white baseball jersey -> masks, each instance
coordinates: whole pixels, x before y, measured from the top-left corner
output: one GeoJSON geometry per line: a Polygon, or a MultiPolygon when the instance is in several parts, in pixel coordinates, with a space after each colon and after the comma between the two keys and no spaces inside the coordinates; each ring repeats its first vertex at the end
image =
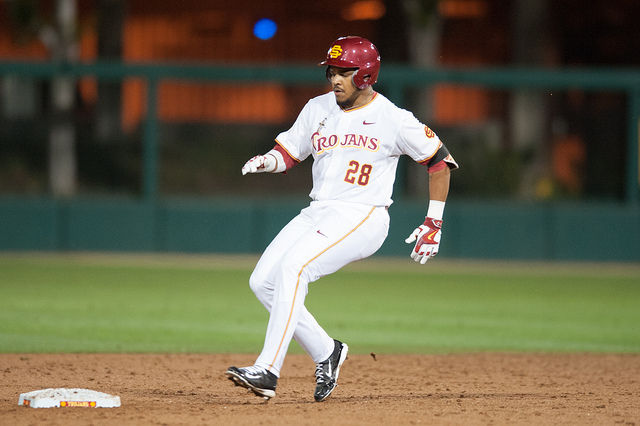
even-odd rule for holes
{"type": "Polygon", "coordinates": [[[302,161],[310,155],[314,157],[313,170],[313,186],[310,196],[314,201],[339,200],[375,206],[389,206],[392,202],[391,196],[399,157],[404,153],[419,163],[426,163],[433,157],[441,146],[441,142],[434,132],[415,118],[411,112],[398,107],[381,94],[376,93],[370,102],[360,107],[344,111],[337,104],[333,91],[310,100],[302,110],[292,127],[275,139],[295,160],[302,161]]]}

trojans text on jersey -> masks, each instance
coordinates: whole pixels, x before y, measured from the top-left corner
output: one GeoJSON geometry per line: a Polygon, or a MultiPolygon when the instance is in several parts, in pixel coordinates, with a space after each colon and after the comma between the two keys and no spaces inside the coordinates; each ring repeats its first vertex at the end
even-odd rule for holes
{"type": "Polygon", "coordinates": [[[313,146],[318,156],[319,155],[326,151],[339,147],[344,148],[358,148],[373,152],[379,151],[379,143],[378,139],[369,136],[357,134],[347,134],[340,136],[334,134],[327,136],[321,136],[317,131],[312,137],[313,146]]]}

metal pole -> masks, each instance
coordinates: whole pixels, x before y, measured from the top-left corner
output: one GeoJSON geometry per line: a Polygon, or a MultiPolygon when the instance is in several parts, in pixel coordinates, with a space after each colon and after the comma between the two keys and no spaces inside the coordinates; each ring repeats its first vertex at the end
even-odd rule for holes
{"type": "MultiPolygon", "coordinates": [[[[75,88],[76,80],[72,76],[56,75],[51,80],[51,92],[52,122],[49,131],[49,179],[51,192],[55,196],[70,197],[76,194],[78,185],[77,180],[76,136],[73,120],[73,110],[75,102],[75,88]]],[[[65,63],[73,62],[77,60],[76,24],[78,12],[75,0],[58,0],[56,8],[56,23],[57,33],[51,40],[52,57],[56,60],[65,63]]]]}
{"type": "Polygon", "coordinates": [[[157,77],[150,76],[147,80],[147,110],[144,124],[143,147],[143,196],[148,201],[156,201],[158,196],[159,138],[157,108],[157,89],[158,81],[157,77]]]}

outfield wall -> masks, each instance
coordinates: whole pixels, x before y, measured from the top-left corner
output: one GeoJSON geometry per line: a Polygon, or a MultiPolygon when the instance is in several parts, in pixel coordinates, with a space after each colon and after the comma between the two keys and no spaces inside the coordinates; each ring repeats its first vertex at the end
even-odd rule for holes
{"type": "MultiPolygon", "coordinates": [[[[308,200],[213,199],[209,200],[177,199],[149,202],[132,199],[62,199],[3,197],[0,201],[0,251],[109,251],[142,252],[229,253],[260,253],[285,223],[308,204],[308,200]]],[[[449,201],[445,213],[441,256],[460,258],[579,260],[640,261],[640,208],[617,203],[520,203],[500,201],[473,202],[469,201],[449,201]]],[[[390,209],[391,225],[389,236],[378,254],[390,256],[405,256],[409,250],[403,239],[421,222],[426,203],[395,202],[390,209]]]]}

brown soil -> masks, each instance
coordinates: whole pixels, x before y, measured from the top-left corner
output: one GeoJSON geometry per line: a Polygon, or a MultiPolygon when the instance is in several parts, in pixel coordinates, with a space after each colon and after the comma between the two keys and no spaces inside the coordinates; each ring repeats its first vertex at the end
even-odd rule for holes
{"type": "Polygon", "coordinates": [[[149,424],[190,425],[198,424],[303,425],[427,424],[534,425],[629,425],[640,424],[640,355],[479,353],[447,355],[351,355],[341,370],[339,385],[329,399],[322,403],[313,402],[314,366],[305,355],[288,355],[275,397],[267,403],[242,388],[236,387],[224,377],[224,370],[231,365],[244,366],[253,363],[254,355],[42,354],[0,354],[0,423],[13,426],[42,424],[55,425],[149,424]],[[17,405],[20,393],[47,388],[84,388],[121,396],[122,406],[118,408],[65,408],[37,409],[17,405]]]}

